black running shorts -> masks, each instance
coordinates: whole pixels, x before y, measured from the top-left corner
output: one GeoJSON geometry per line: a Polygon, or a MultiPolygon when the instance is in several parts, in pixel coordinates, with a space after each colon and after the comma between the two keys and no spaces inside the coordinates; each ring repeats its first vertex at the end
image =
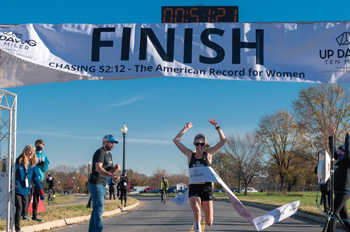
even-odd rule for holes
{"type": "Polygon", "coordinates": [[[207,188],[209,187],[202,188],[204,189],[192,188],[190,186],[189,191],[189,197],[195,196],[200,198],[202,202],[203,201],[212,201],[212,191],[211,187],[207,188]]]}

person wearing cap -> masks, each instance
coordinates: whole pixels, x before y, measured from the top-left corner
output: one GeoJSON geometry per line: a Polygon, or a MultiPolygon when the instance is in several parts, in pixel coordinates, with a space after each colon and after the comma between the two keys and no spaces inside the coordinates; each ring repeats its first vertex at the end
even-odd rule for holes
{"type": "MultiPolygon", "coordinates": [[[[189,168],[204,166],[211,166],[212,160],[212,155],[219,151],[222,146],[226,143],[226,139],[220,127],[215,119],[208,119],[209,123],[213,125],[217,131],[219,135],[220,139],[218,143],[214,146],[210,147],[206,140],[206,138],[203,134],[199,134],[195,136],[193,144],[195,147],[195,152],[194,152],[183,145],[180,141],[185,132],[192,127],[192,122],[187,123],[174,139],[173,141],[180,151],[186,155],[188,159],[189,168]]],[[[210,227],[213,223],[213,214],[212,191],[212,182],[202,182],[204,183],[190,184],[189,189],[189,197],[190,205],[194,215],[194,222],[193,226],[194,232],[201,232],[201,211],[200,206],[203,209],[206,223],[210,227]]]]}
{"type": "Polygon", "coordinates": [[[92,163],[92,172],[90,175],[88,185],[92,200],[93,208],[90,219],[89,226],[89,232],[100,232],[103,228],[103,224],[102,215],[104,211],[104,202],[106,191],[106,184],[109,176],[113,180],[117,180],[117,176],[113,173],[117,170],[120,170],[119,164],[113,165],[111,150],[112,151],[115,143],[118,143],[112,135],[109,134],[104,136],[102,140],[103,146],[96,151],[93,156],[92,163]]]}
{"type": "Polygon", "coordinates": [[[120,178],[119,187],[120,185],[120,198],[122,206],[123,204],[123,198],[124,200],[124,206],[126,206],[127,198],[127,193],[129,182],[128,174],[126,168],[123,172],[121,177],[120,178]]]}
{"type": "MultiPolygon", "coordinates": [[[[350,224],[348,212],[346,203],[350,196],[350,156],[349,158],[350,152],[350,130],[346,133],[345,144],[338,147],[338,151],[334,155],[337,160],[334,166],[335,173],[334,174],[334,210],[328,231],[336,231],[336,222],[333,218],[333,215],[340,215],[340,219],[347,219],[342,221],[349,232],[350,230],[350,224]]],[[[330,132],[329,141],[329,147],[333,147],[333,139],[336,132],[335,127],[330,127],[329,132],[330,132]]]]}

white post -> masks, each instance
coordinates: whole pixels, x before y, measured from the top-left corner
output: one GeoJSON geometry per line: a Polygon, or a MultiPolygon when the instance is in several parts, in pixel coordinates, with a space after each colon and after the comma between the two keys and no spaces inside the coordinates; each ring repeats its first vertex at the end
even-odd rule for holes
{"type": "MultiPolygon", "coordinates": [[[[0,110],[1,108],[0,122],[4,122],[0,127],[1,131],[0,135],[0,142],[7,142],[7,143],[7,154],[5,150],[5,154],[7,155],[6,169],[7,179],[7,186],[6,198],[7,202],[6,227],[7,232],[15,230],[14,229],[15,199],[15,170],[16,148],[16,135],[17,113],[17,95],[9,92],[5,90],[0,90],[0,110]],[[4,117],[4,112],[8,112],[8,118],[4,117]]],[[[6,146],[0,146],[1,149],[6,147],[6,146]]],[[[4,151],[0,150],[0,153],[4,151]]]]}

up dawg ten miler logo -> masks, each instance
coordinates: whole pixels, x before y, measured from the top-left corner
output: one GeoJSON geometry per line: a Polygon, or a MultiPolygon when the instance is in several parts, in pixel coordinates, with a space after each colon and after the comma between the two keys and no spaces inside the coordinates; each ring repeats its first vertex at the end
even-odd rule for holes
{"type": "Polygon", "coordinates": [[[350,63],[350,47],[349,49],[350,41],[350,32],[344,32],[335,39],[337,43],[341,48],[335,49],[328,49],[320,50],[319,53],[320,58],[324,60],[326,64],[331,64],[329,65],[336,64],[346,64],[350,63]],[[347,46],[347,48],[345,47],[343,46],[347,46]]]}
{"type": "Polygon", "coordinates": [[[196,169],[193,170],[193,175],[192,173],[190,177],[194,177],[203,176],[203,175],[202,171],[201,173],[197,173],[200,172],[196,169]]]}
{"type": "Polygon", "coordinates": [[[33,47],[37,45],[37,42],[34,40],[30,39],[26,39],[26,40],[22,38],[24,36],[21,34],[10,31],[8,32],[6,32],[0,33],[0,43],[3,43],[4,46],[11,48],[15,48],[25,50],[29,50],[30,47],[33,47]]]}

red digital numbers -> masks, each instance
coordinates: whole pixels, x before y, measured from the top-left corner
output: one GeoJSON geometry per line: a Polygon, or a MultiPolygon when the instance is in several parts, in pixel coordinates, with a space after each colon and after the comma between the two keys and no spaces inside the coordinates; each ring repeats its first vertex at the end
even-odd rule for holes
{"type": "Polygon", "coordinates": [[[195,11],[198,11],[198,8],[194,7],[196,8],[191,8],[190,11],[190,16],[195,20],[192,22],[199,22],[199,17],[195,11]]]}
{"type": "Polygon", "coordinates": [[[163,8],[163,12],[162,16],[163,15],[162,19],[162,23],[173,23],[173,17],[174,13],[172,8],[165,8],[164,10],[163,8]],[[169,19],[169,20],[167,19],[168,17],[169,19]]]}
{"type": "Polygon", "coordinates": [[[167,7],[162,7],[162,23],[190,23],[207,22],[211,23],[222,22],[238,22],[238,6],[196,6],[192,7],[188,6],[169,6],[167,7]]]}
{"type": "Polygon", "coordinates": [[[222,11],[222,13],[217,15],[215,18],[215,22],[219,22],[221,20],[218,18],[224,17],[226,14],[226,9],[224,8],[218,8],[218,11],[222,11]]]}

